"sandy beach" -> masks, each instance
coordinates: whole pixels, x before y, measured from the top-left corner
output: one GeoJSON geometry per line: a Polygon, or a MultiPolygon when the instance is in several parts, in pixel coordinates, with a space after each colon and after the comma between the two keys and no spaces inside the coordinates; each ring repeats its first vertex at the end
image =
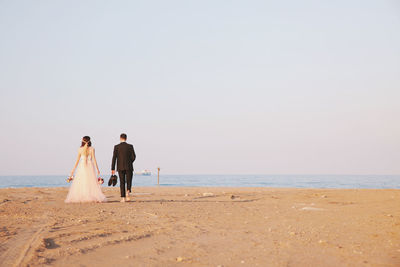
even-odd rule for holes
{"type": "Polygon", "coordinates": [[[231,266],[400,266],[400,190],[367,190],[246,188],[190,188],[144,187],[135,189],[133,202],[119,203],[119,188],[103,188],[110,202],[102,204],[63,204],[68,188],[29,188],[0,190],[0,266],[231,266]]]}

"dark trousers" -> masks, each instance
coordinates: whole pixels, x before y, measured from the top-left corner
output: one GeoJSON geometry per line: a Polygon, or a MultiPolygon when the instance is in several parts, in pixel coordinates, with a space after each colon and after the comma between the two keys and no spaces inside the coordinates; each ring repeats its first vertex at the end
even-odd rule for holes
{"type": "Polygon", "coordinates": [[[127,185],[127,190],[131,192],[132,183],[133,171],[131,170],[122,170],[118,172],[120,180],[120,187],[121,197],[126,197],[125,184],[127,185]]]}

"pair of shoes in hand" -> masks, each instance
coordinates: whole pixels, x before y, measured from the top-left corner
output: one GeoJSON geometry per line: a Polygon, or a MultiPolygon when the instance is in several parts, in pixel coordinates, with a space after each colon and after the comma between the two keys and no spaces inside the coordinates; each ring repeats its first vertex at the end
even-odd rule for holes
{"type": "Polygon", "coordinates": [[[111,176],[108,182],[108,186],[114,185],[112,186],[115,186],[116,185],[118,180],[116,175],[111,175],[111,176]]]}

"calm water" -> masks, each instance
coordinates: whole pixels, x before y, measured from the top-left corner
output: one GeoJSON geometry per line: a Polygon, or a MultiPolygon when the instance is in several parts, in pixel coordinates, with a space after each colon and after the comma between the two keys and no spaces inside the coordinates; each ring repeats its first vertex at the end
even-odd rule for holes
{"type": "MultiPolygon", "coordinates": [[[[210,187],[214,186],[237,187],[285,187],[308,188],[391,188],[400,189],[400,175],[162,175],[160,178],[160,185],[165,186],[201,186],[210,187]]],[[[11,187],[15,188],[22,187],[64,187],[69,186],[65,176],[0,176],[0,188],[6,188],[11,187]]],[[[133,182],[134,186],[153,186],[157,185],[157,176],[134,176],[133,182]]],[[[108,181],[109,176],[103,176],[105,179],[104,187],[108,181]]]]}

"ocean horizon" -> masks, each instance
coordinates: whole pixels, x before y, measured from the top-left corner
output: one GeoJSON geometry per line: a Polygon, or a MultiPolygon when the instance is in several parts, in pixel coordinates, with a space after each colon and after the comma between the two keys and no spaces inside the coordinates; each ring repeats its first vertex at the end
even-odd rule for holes
{"type": "MultiPolygon", "coordinates": [[[[171,174],[166,175],[160,175],[160,186],[187,187],[267,187],[310,188],[318,188],[359,189],[400,189],[400,175],[259,175],[261,174],[253,175],[217,174],[202,174],[198,175],[182,174],[177,175],[171,174]]],[[[66,175],[4,175],[0,177],[0,188],[46,187],[68,187],[70,184],[66,182],[66,175]]],[[[157,186],[157,175],[146,176],[142,175],[135,175],[133,178],[133,186],[157,186]]],[[[111,175],[103,175],[102,177],[106,182],[102,185],[107,187],[108,179],[111,175]]]]}

